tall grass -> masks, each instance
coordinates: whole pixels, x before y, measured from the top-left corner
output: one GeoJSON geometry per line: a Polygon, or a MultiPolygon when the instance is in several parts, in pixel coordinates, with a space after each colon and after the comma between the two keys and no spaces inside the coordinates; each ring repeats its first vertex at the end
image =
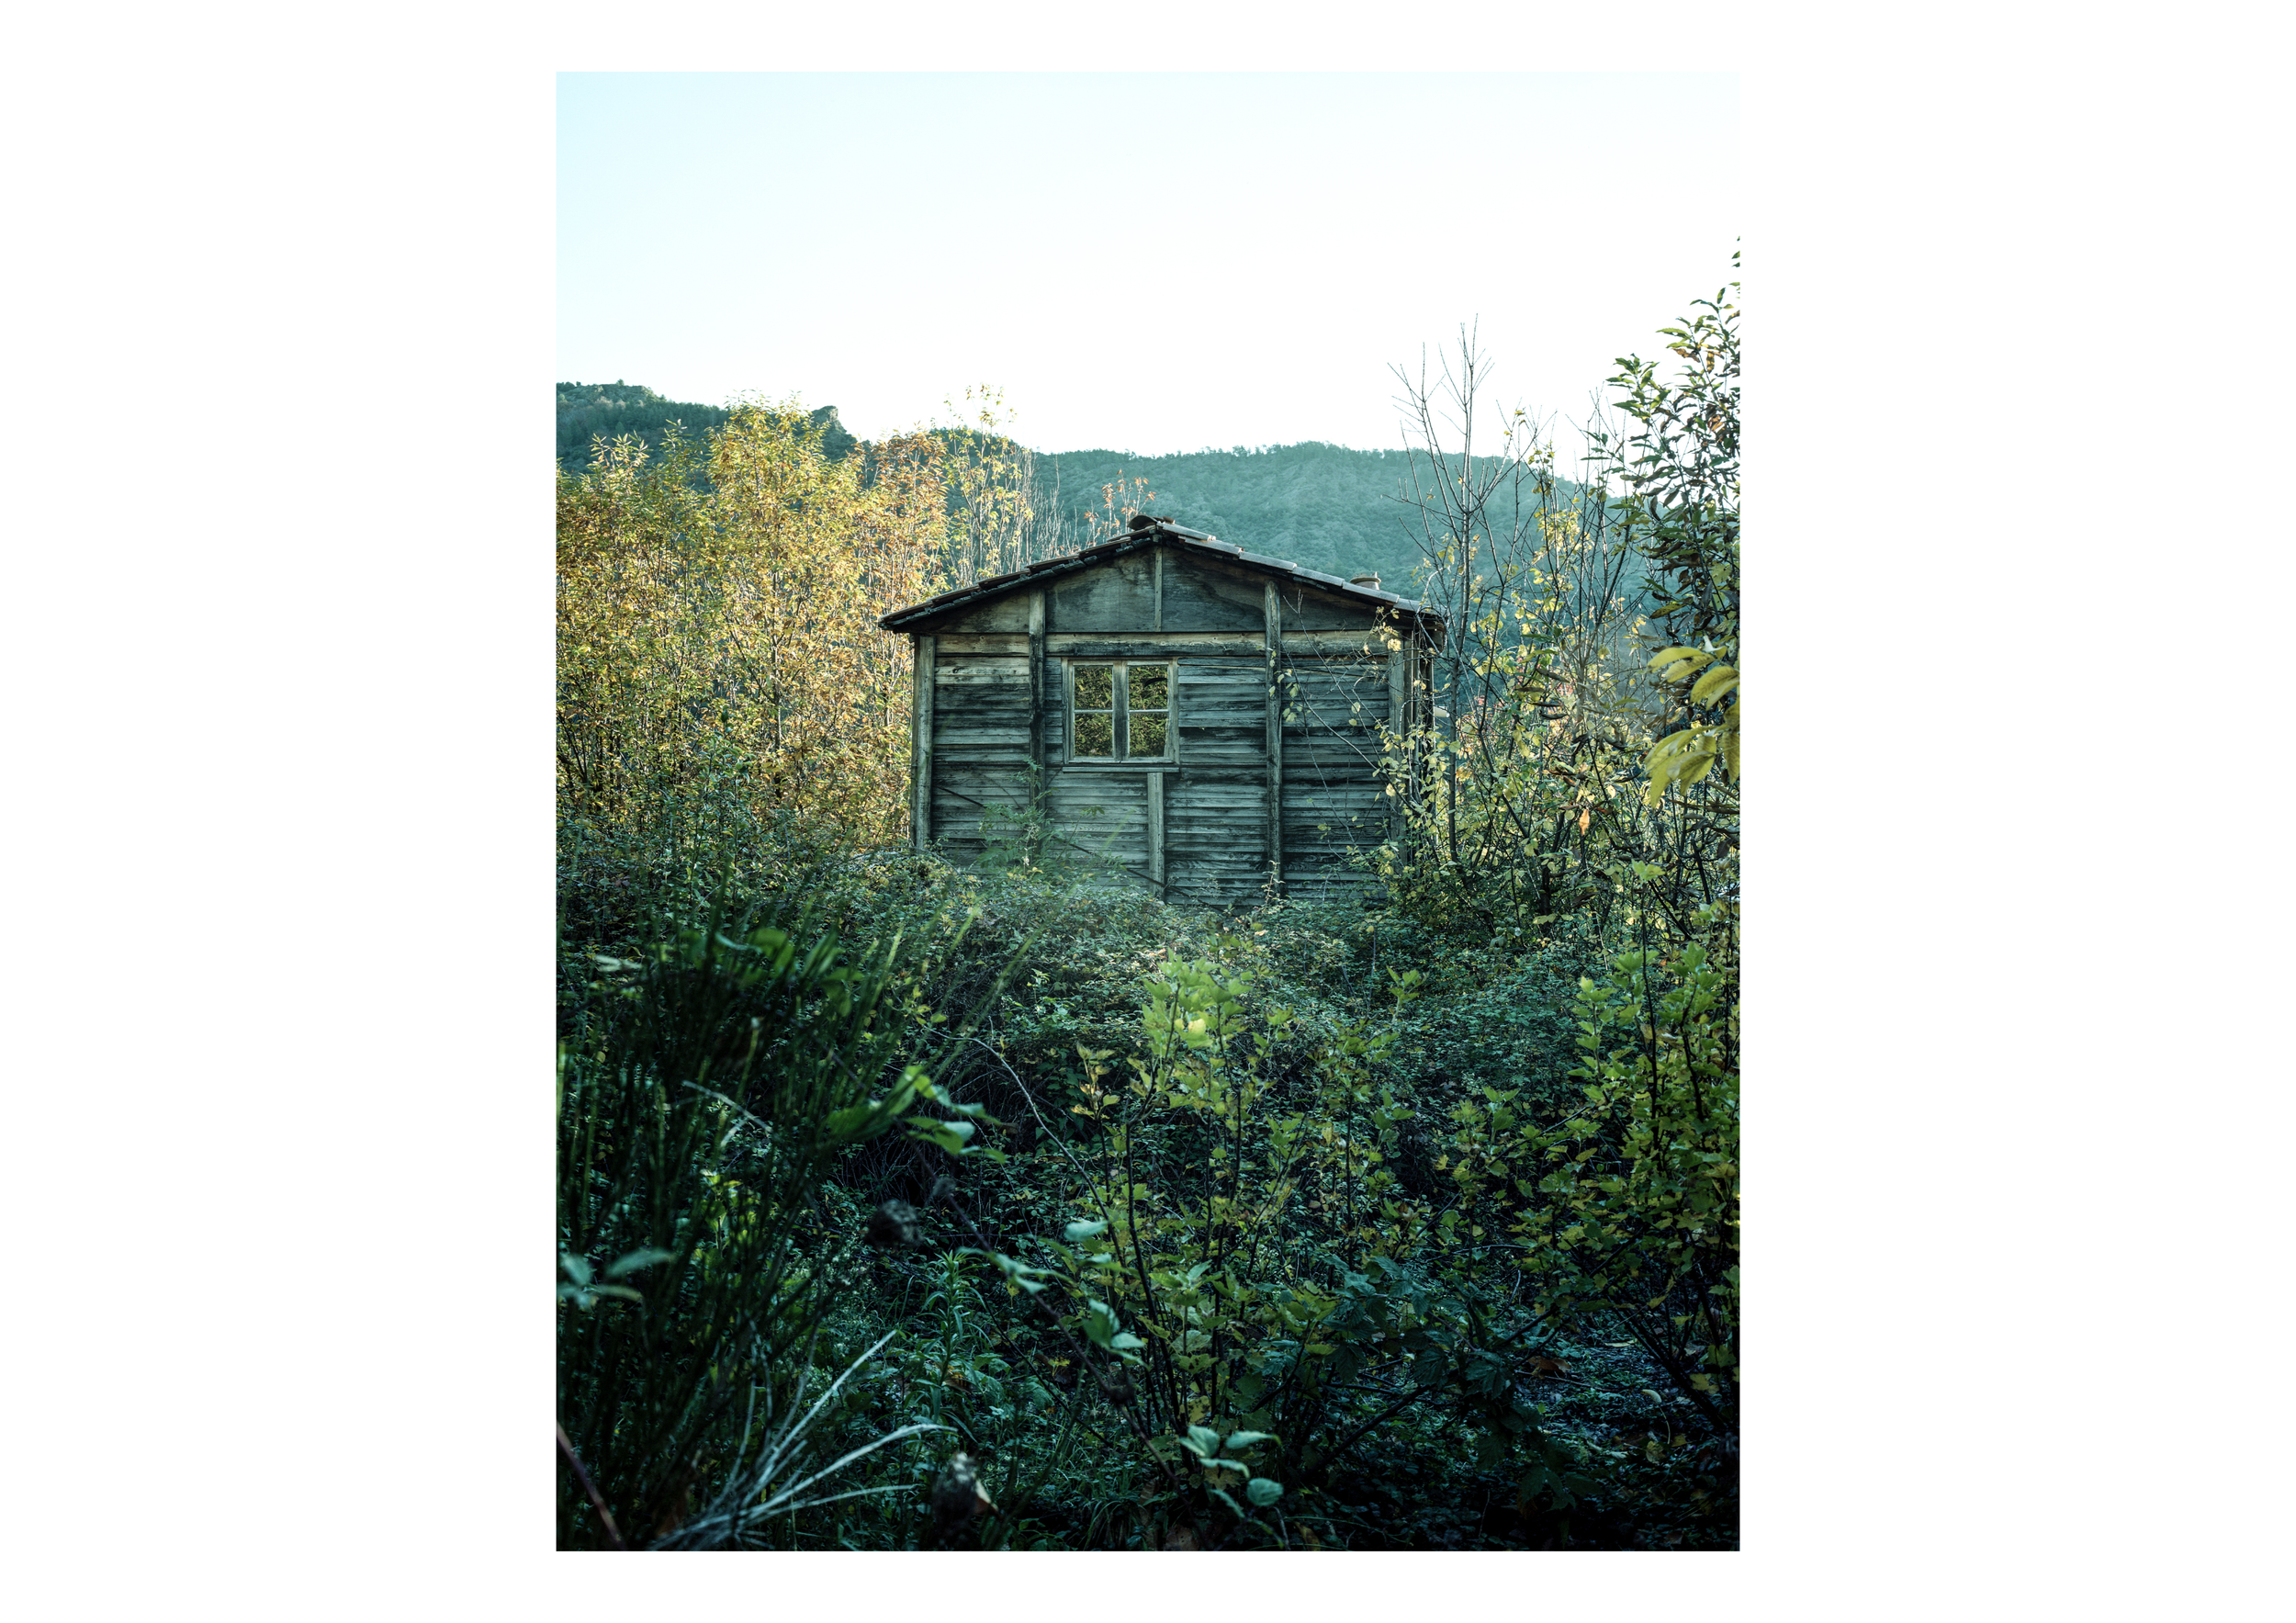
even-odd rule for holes
{"type": "Polygon", "coordinates": [[[898,941],[848,961],[836,946],[764,924],[733,936],[716,916],[663,931],[659,943],[632,959],[594,956],[586,1005],[561,1047],[557,1104],[559,1289],[558,1414],[573,1457],[560,1461],[559,1538],[562,1548],[614,1542],[591,1497],[608,1506],[623,1542],[651,1543],[677,1534],[698,1505],[715,1506],[731,1539],[749,1529],[723,1505],[728,1485],[747,1482],[753,1495],[797,1460],[805,1428],[789,1426],[830,1294],[846,1276],[856,1234],[829,1230],[816,1196],[832,1163],[851,1145],[884,1132],[932,1090],[897,1020],[898,941]]]}

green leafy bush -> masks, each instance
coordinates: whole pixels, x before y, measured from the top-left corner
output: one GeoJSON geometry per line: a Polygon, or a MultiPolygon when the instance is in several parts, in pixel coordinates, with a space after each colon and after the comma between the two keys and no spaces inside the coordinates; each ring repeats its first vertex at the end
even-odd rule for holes
{"type": "MultiPolygon", "coordinates": [[[[762,1459],[793,1443],[784,1426],[813,1366],[818,1331],[859,1235],[827,1230],[814,1200],[832,1164],[851,1146],[899,1128],[921,1141],[962,1154],[982,1112],[961,1105],[936,1118],[917,1107],[946,1102],[923,1067],[908,1062],[895,945],[850,964],[829,941],[809,945],[771,925],[731,937],[711,921],[679,929],[636,958],[597,958],[589,1010],[561,1048],[558,1093],[559,1418],[572,1457],[560,1470],[560,1543],[610,1542],[601,1502],[627,1542],[672,1540],[699,1505],[717,1505],[726,1485],[757,1475],[762,1459]]],[[[724,1516],[726,1542],[741,1542],[749,1528],[724,1516]]]]}

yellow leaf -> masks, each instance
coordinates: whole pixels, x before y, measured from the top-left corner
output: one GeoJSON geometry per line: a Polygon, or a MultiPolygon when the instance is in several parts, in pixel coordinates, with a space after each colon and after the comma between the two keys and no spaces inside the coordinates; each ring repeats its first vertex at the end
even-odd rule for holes
{"type": "Polygon", "coordinates": [[[1682,657],[1660,673],[1660,680],[1671,682],[1682,680],[1713,661],[1716,655],[1700,650],[1668,650],[1682,657]]]}
{"type": "Polygon", "coordinates": [[[1726,666],[1717,666],[1698,680],[1690,692],[1692,702],[1702,704],[1711,704],[1738,686],[1739,677],[1736,669],[1726,666]]]}

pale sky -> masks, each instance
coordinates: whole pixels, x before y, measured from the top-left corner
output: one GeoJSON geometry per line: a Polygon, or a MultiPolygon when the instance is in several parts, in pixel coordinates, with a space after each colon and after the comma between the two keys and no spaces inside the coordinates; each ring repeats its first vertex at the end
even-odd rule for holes
{"type": "Polygon", "coordinates": [[[1367,448],[1399,444],[1391,365],[1416,366],[1477,318],[1499,399],[1576,421],[1620,354],[1657,350],[1656,331],[1727,281],[1739,232],[1736,74],[986,73],[578,74],[558,77],[558,379],[643,383],[671,398],[715,404],[747,390],[835,405],[852,432],[872,437],[931,418],[969,383],[999,384],[1019,414],[1012,432],[1037,449],[1114,448],[1143,454],[1316,439],[1367,448]]]}

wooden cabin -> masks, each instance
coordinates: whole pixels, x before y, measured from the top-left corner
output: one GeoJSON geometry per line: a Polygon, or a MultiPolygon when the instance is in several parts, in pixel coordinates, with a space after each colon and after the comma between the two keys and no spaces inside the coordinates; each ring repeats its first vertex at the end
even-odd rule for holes
{"type": "Polygon", "coordinates": [[[1230,906],[1259,900],[1271,878],[1295,897],[1362,884],[1349,854],[1399,832],[1401,803],[1382,775],[1382,727],[1397,717],[1406,731],[1424,725],[1426,661],[1443,625],[1424,605],[1380,590],[1376,575],[1344,580],[1144,514],[1112,540],[948,592],[883,617],[883,626],[909,634],[914,652],[913,835],[918,851],[934,844],[962,863],[1024,837],[1031,799],[1042,816],[1044,852],[1132,877],[1174,904],[1230,906]]]}

